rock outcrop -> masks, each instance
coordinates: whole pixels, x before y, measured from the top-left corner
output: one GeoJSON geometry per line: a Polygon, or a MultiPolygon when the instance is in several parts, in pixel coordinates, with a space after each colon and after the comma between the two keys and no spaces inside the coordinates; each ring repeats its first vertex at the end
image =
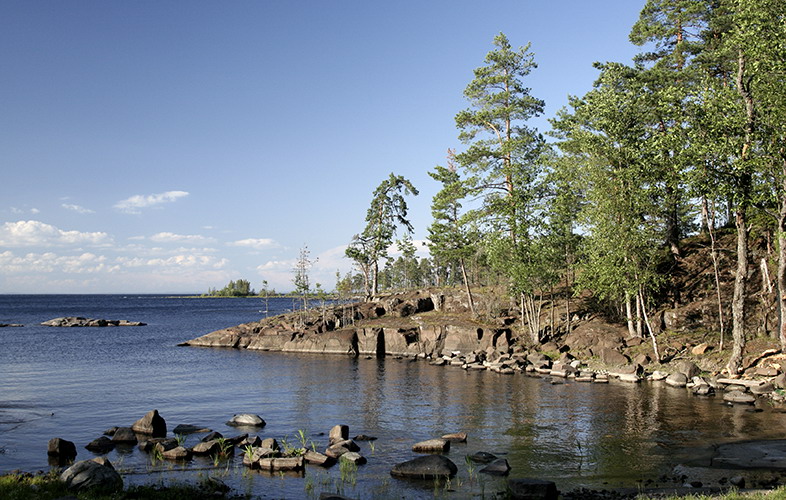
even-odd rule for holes
{"type": "Polygon", "coordinates": [[[61,327],[103,327],[126,326],[145,326],[147,323],[133,321],[123,320],[91,319],[92,318],[74,317],[59,317],[41,323],[40,326],[61,327]]]}

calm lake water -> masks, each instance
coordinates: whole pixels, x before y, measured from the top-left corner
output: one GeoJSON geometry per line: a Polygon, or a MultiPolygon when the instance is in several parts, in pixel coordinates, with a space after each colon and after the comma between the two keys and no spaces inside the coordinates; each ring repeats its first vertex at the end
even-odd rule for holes
{"type": "MultiPolygon", "coordinates": [[[[783,437],[786,415],[768,409],[754,414],[746,407],[726,407],[719,398],[698,398],[661,384],[550,384],[547,379],[430,366],[423,361],[353,358],[334,355],[286,354],[186,347],[175,344],[221,328],[260,319],[265,306],[260,299],[203,299],[108,295],[0,295],[0,323],[23,323],[24,328],[0,328],[0,472],[48,470],[46,447],[49,438],[60,437],[77,443],[78,460],[95,456],[82,447],[111,426],[128,426],[151,409],[158,409],[171,430],[178,424],[204,425],[231,437],[239,432],[224,424],[234,413],[257,413],[268,422],[258,435],[294,441],[300,429],[323,451],[329,429],[336,424],[349,424],[351,437],[360,433],[379,437],[375,443],[359,443],[369,463],[342,481],[339,468],[325,469],[309,466],[302,477],[247,471],[240,456],[215,468],[212,459],[197,459],[185,465],[175,463],[151,464],[150,457],[135,448],[112,451],[108,456],[129,483],[195,479],[208,475],[218,477],[240,492],[266,498],[317,498],[320,492],[339,490],[353,498],[428,498],[438,493],[449,498],[464,498],[499,490],[501,481],[481,474],[466,465],[465,455],[484,450],[509,459],[513,477],[531,477],[554,480],[562,491],[581,486],[600,488],[637,485],[637,480],[654,479],[681,463],[699,458],[710,445],[737,440],[783,437]],[[459,430],[469,433],[468,444],[454,444],[448,456],[459,466],[459,474],[449,486],[403,481],[388,476],[393,464],[416,457],[410,450],[412,443],[459,430]],[[147,326],[114,328],[53,328],[37,326],[40,322],[60,316],[78,316],[147,322],[147,326]]],[[[290,299],[270,299],[270,314],[293,307],[290,299]]],[[[193,445],[202,435],[191,435],[186,445],[193,445]]]]}

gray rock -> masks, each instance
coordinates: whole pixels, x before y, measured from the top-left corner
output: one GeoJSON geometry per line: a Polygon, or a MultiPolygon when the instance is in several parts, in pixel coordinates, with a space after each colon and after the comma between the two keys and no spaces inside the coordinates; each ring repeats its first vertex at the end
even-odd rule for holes
{"type": "Polygon", "coordinates": [[[449,459],[442,455],[426,455],[395,465],[390,473],[393,477],[407,478],[428,479],[447,478],[455,476],[458,470],[455,464],[449,459]]]}
{"type": "Polygon", "coordinates": [[[223,436],[220,432],[214,431],[212,431],[205,436],[199,441],[204,442],[212,441],[218,439],[223,438],[223,436]]]}
{"type": "Polygon", "coordinates": [[[727,402],[741,404],[753,404],[756,398],[751,394],[740,391],[729,391],[723,394],[723,400],[727,402]]]}
{"type": "Polygon", "coordinates": [[[114,433],[112,439],[116,444],[136,444],[138,440],[133,430],[129,427],[118,427],[114,433]]]}
{"type": "Polygon", "coordinates": [[[278,443],[276,439],[274,438],[264,438],[259,446],[263,448],[269,448],[273,450],[279,450],[280,448],[278,443]]]}
{"type": "Polygon", "coordinates": [[[374,441],[378,439],[377,437],[361,434],[351,438],[355,441],[374,441]]]}
{"type": "Polygon", "coordinates": [[[254,448],[251,454],[244,453],[243,464],[249,467],[254,468],[259,468],[259,460],[265,458],[274,458],[279,456],[280,454],[278,450],[274,450],[270,448],[264,447],[258,447],[254,448]]]}
{"type": "Polygon", "coordinates": [[[153,436],[154,437],[165,437],[167,433],[167,428],[165,420],[159,415],[158,411],[154,409],[150,411],[134,423],[131,428],[134,432],[153,436]]]}
{"type": "Polygon", "coordinates": [[[501,476],[505,476],[509,474],[511,468],[507,460],[503,458],[495,460],[485,467],[478,472],[491,475],[501,476]]]}
{"type": "Polygon", "coordinates": [[[344,441],[349,439],[349,427],[346,425],[336,425],[329,431],[329,445],[333,445],[340,441],[344,441]]]}
{"type": "Polygon", "coordinates": [[[180,445],[176,439],[172,438],[157,438],[151,441],[153,444],[153,449],[155,449],[162,453],[176,448],[180,445]]]}
{"type": "Polygon", "coordinates": [[[262,458],[257,462],[260,469],[264,470],[279,471],[290,471],[303,470],[305,466],[305,462],[304,457],[300,456],[298,457],[294,457],[284,458],[280,457],[272,458],[262,458]]]}
{"type": "Polygon", "coordinates": [[[325,455],[332,458],[337,459],[346,453],[351,452],[356,452],[360,450],[359,446],[351,440],[343,440],[345,441],[340,441],[328,447],[325,452],[325,455]]]}
{"type": "Polygon", "coordinates": [[[182,434],[182,435],[207,432],[208,433],[213,431],[211,429],[187,424],[180,424],[174,428],[173,431],[174,434],[182,434]]]}
{"type": "Polygon", "coordinates": [[[335,459],[324,454],[311,450],[307,450],[305,454],[304,453],[304,458],[308,463],[312,464],[326,467],[335,464],[335,459]]]}
{"type": "Polygon", "coordinates": [[[498,458],[498,457],[490,453],[480,451],[466,457],[471,461],[477,463],[487,464],[492,462],[498,458]]]}
{"type": "Polygon", "coordinates": [[[701,372],[698,366],[694,363],[690,361],[686,360],[680,360],[675,363],[674,368],[677,373],[681,373],[685,375],[687,379],[691,379],[695,376],[698,376],[701,372]]]}
{"type": "Polygon", "coordinates": [[[628,364],[630,360],[624,355],[618,351],[610,348],[600,348],[597,354],[600,359],[604,363],[608,365],[624,365],[628,364]]]}
{"type": "Polygon", "coordinates": [[[466,432],[459,432],[457,433],[451,433],[441,436],[442,439],[453,442],[459,442],[463,443],[467,442],[467,438],[468,436],[466,432]]]}
{"type": "Polygon", "coordinates": [[[57,457],[59,462],[64,464],[73,461],[77,455],[76,447],[74,443],[60,438],[53,438],[48,442],[47,451],[48,456],[53,457],[57,457]]]}
{"type": "Polygon", "coordinates": [[[262,440],[258,435],[248,436],[242,441],[237,445],[242,447],[249,446],[254,447],[258,447],[262,445],[262,440]]]}
{"type": "Polygon", "coordinates": [[[258,415],[245,413],[247,414],[235,414],[229,422],[227,422],[227,425],[236,426],[245,426],[264,427],[266,424],[264,420],[258,415]]]}
{"type": "Polygon", "coordinates": [[[745,488],[745,478],[742,476],[737,475],[739,476],[730,477],[729,482],[729,483],[738,488],[745,488]]]}
{"type": "Polygon", "coordinates": [[[450,441],[445,439],[432,439],[416,443],[412,447],[412,451],[416,452],[433,453],[445,453],[449,451],[450,447],[450,441]]]}
{"type": "Polygon", "coordinates": [[[508,482],[508,490],[510,494],[510,498],[514,500],[557,500],[558,496],[558,491],[554,482],[534,479],[510,479],[508,482]]]}
{"type": "Polygon", "coordinates": [[[178,446],[162,453],[163,458],[170,460],[189,460],[191,457],[191,451],[182,446],[178,446]]]}
{"type": "Polygon", "coordinates": [[[750,386],[750,390],[752,394],[758,395],[762,395],[772,393],[775,389],[772,383],[765,382],[759,385],[750,386]]]}
{"type": "Polygon", "coordinates": [[[706,396],[713,395],[715,391],[709,384],[700,384],[693,387],[693,394],[699,396],[706,396]]]}
{"type": "Polygon", "coordinates": [[[101,327],[124,326],[145,326],[145,323],[125,320],[117,320],[95,319],[80,317],[59,317],[40,323],[41,326],[58,327],[101,327]]]}
{"type": "Polygon", "coordinates": [[[115,444],[112,440],[105,436],[101,436],[87,444],[85,448],[94,453],[103,454],[107,453],[115,448],[115,444]]]}
{"type": "Polygon", "coordinates": [[[193,446],[191,450],[194,455],[209,455],[214,454],[219,452],[221,448],[220,442],[216,439],[205,442],[200,442],[193,446]]]}
{"type": "Polygon", "coordinates": [[[362,456],[356,452],[349,452],[344,454],[340,457],[339,461],[344,461],[352,463],[358,465],[366,464],[367,462],[366,458],[362,456]]]}
{"type": "Polygon", "coordinates": [[[688,377],[683,373],[673,373],[668,376],[665,381],[667,385],[675,387],[682,388],[687,385],[688,377]]]}
{"type": "Polygon", "coordinates": [[[92,459],[78,462],[68,468],[60,475],[60,479],[66,486],[70,490],[78,492],[90,490],[94,490],[104,492],[114,492],[123,489],[123,482],[121,476],[117,473],[108,460],[95,461],[99,459],[92,459]]]}

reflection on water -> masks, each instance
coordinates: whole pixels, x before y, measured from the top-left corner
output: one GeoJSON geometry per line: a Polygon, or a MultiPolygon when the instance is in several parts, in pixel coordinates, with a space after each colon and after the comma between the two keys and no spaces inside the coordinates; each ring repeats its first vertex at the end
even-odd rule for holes
{"type": "MultiPolygon", "coordinates": [[[[304,478],[252,473],[242,467],[240,458],[219,467],[223,479],[240,492],[249,491],[264,498],[302,498],[310,486],[312,492],[343,490],[349,496],[363,498],[402,496],[427,498],[434,495],[435,484],[415,484],[389,477],[392,465],[415,457],[410,448],[415,442],[458,430],[470,434],[467,444],[454,444],[448,456],[458,465],[462,491],[492,491],[498,480],[471,475],[463,457],[479,450],[507,457],[514,476],[552,479],[562,490],[577,487],[635,486],[638,479],[656,478],[677,464],[703,457],[697,452],[720,442],[782,436],[785,416],[765,408],[760,414],[722,404],[719,398],[700,398],[662,384],[552,384],[546,379],[463,370],[456,367],[435,367],[421,361],[257,352],[176,347],[177,343],[213,330],[259,318],[255,301],[216,299],[196,300],[70,296],[45,299],[0,297],[0,316],[29,325],[21,329],[0,329],[0,463],[0,471],[46,469],[46,441],[55,436],[77,442],[80,460],[94,456],[82,447],[113,425],[129,425],[150,409],[157,408],[171,428],[181,423],[208,426],[228,436],[238,432],[224,424],[233,413],[257,412],[269,423],[259,435],[294,440],[300,429],[320,448],[326,447],[327,433],[334,424],[348,424],[351,435],[366,434],[380,438],[373,443],[359,443],[369,463],[358,470],[355,484],[341,484],[339,469],[308,468],[304,478]],[[117,329],[58,329],[30,326],[53,317],[75,315],[146,321],[149,327],[117,329]]],[[[126,473],[126,482],[147,482],[163,476],[193,478],[200,472],[218,473],[209,459],[196,459],[187,466],[152,465],[148,457],[133,447],[111,452],[108,457],[126,473]]],[[[194,445],[199,435],[188,437],[187,445],[194,445]]]]}

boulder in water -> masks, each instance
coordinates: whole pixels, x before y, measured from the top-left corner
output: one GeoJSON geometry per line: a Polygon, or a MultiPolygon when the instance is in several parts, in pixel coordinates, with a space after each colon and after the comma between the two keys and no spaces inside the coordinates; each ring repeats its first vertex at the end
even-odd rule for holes
{"type": "Polygon", "coordinates": [[[244,413],[246,414],[235,414],[229,422],[227,422],[227,425],[236,426],[247,426],[262,427],[266,425],[266,423],[259,415],[244,413]]]}
{"type": "Polygon", "coordinates": [[[135,432],[148,435],[152,435],[154,437],[165,437],[167,433],[166,421],[159,415],[158,411],[154,409],[150,411],[134,423],[131,428],[135,432]]]}
{"type": "Polygon", "coordinates": [[[455,476],[458,470],[456,465],[449,459],[442,455],[426,455],[395,465],[389,474],[395,477],[430,480],[440,478],[449,478],[455,476]]]}

